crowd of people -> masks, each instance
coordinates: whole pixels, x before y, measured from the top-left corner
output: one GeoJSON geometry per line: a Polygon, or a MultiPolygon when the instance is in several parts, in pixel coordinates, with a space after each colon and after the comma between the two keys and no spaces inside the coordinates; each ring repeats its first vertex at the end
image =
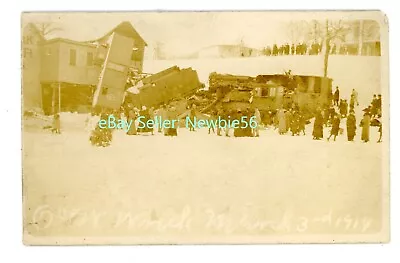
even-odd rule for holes
{"type": "MultiPolygon", "coordinates": [[[[220,106],[211,110],[207,115],[196,110],[196,104],[189,105],[184,113],[179,114],[174,105],[162,105],[157,109],[152,108],[148,109],[144,106],[139,110],[131,105],[124,106],[118,111],[103,112],[99,114],[92,112],[92,116],[98,116],[96,123],[102,120],[106,120],[111,115],[118,119],[125,119],[132,124],[126,132],[127,135],[137,135],[145,133],[153,134],[157,132],[166,136],[178,136],[178,127],[164,127],[160,125],[155,127],[138,127],[135,123],[140,115],[142,123],[150,119],[159,118],[170,121],[177,120],[183,120],[187,117],[194,123],[195,117],[202,119],[231,121],[238,120],[239,125],[233,128],[229,126],[222,127],[218,125],[208,127],[208,134],[214,134],[218,136],[251,137],[260,137],[260,128],[272,128],[282,135],[289,134],[293,136],[306,135],[306,125],[313,121],[312,136],[313,140],[320,140],[324,138],[324,128],[330,127],[330,132],[326,139],[336,141],[337,137],[346,132],[348,141],[354,141],[357,134],[357,126],[361,127],[361,141],[370,142],[370,126],[378,127],[379,137],[378,142],[382,142],[382,125],[381,121],[382,111],[382,96],[374,94],[369,106],[362,110],[363,114],[358,126],[355,110],[359,105],[357,90],[352,90],[349,101],[341,96],[338,86],[335,90],[331,97],[331,102],[318,109],[310,116],[309,112],[303,112],[298,105],[294,103],[289,107],[260,112],[257,108],[253,109],[249,107],[233,110],[220,106]],[[242,125],[243,119],[248,120],[252,119],[254,125],[242,125]],[[342,122],[345,118],[345,126],[341,127],[342,122]]],[[[97,146],[109,146],[112,140],[112,129],[106,127],[101,128],[97,125],[92,125],[90,138],[90,142],[97,146]]],[[[57,134],[61,132],[59,114],[55,114],[52,131],[57,134]]],[[[191,132],[196,131],[196,127],[190,125],[186,127],[191,132]]],[[[181,124],[180,127],[186,126],[181,124]]]]}
{"type": "MultiPolygon", "coordinates": [[[[292,44],[286,43],[282,45],[273,44],[275,45],[265,47],[263,50],[263,55],[268,56],[294,55],[317,55],[321,54],[322,50],[322,43],[311,43],[313,44],[300,43],[292,44]]],[[[329,54],[352,55],[357,55],[357,51],[350,50],[345,46],[336,46],[334,43],[330,48],[329,54]]]]}
{"type": "MultiPolygon", "coordinates": [[[[333,103],[331,106],[325,105],[322,110],[317,110],[315,117],[313,129],[313,139],[318,140],[323,139],[323,127],[331,127],[330,133],[327,139],[329,141],[333,135],[334,142],[339,134],[343,133],[344,129],[340,127],[341,121],[342,119],[346,119],[346,123],[347,141],[354,141],[357,130],[357,124],[355,112],[355,107],[359,105],[357,92],[354,88],[350,96],[350,103],[348,104],[346,99],[340,99],[340,94],[339,89],[337,86],[333,98],[333,103]]],[[[375,126],[379,127],[379,137],[378,142],[381,142],[382,138],[382,125],[381,121],[382,111],[382,101],[381,95],[374,95],[370,105],[363,110],[363,116],[359,124],[362,129],[361,134],[361,140],[364,142],[370,142],[370,127],[375,126]]]]}

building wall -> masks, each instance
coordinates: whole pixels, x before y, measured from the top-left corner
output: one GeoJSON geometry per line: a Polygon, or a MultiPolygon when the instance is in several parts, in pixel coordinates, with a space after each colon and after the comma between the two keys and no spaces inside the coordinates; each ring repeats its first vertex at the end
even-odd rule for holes
{"type": "MultiPolygon", "coordinates": [[[[134,48],[138,50],[136,50],[132,51],[131,58],[131,67],[135,68],[140,74],[143,70],[143,64],[145,48],[145,43],[140,39],[134,39],[134,48]]],[[[103,47],[99,47],[104,49],[97,52],[97,57],[103,62],[105,58],[107,51],[108,50],[103,47]]],[[[100,46],[102,44],[106,44],[108,39],[109,38],[105,38],[100,41],[99,42],[100,46]]]]}
{"type": "Polygon", "coordinates": [[[84,45],[62,42],[60,42],[59,53],[59,72],[58,81],[62,82],[71,83],[82,85],[96,85],[98,81],[99,71],[101,69],[93,64],[88,66],[87,61],[88,53],[91,52],[94,59],[96,52],[96,48],[93,46],[84,45]],[[76,50],[76,61],[75,65],[70,65],[70,54],[71,50],[76,50]]]}
{"type": "Polygon", "coordinates": [[[41,83],[44,83],[59,82],[59,75],[60,47],[60,43],[58,42],[54,42],[52,43],[45,44],[42,46],[41,59],[41,70],[40,79],[41,83]]]}
{"type": "Polygon", "coordinates": [[[22,40],[22,66],[22,101],[23,109],[25,110],[33,108],[41,108],[40,76],[40,71],[41,55],[40,44],[41,38],[37,31],[29,24],[23,29],[22,40]]]}

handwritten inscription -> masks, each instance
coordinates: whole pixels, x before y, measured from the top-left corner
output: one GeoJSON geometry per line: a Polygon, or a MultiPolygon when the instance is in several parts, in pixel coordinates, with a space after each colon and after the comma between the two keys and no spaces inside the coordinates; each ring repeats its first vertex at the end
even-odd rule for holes
{"type": "Polygon", "coordinates": [[[161,213],[157,214],[156,210],[147,210],[136,213],[128,212],[118,212],[114,214],[92,210],[90,211],[85,211],[77,209],[52,209],[48,205],[44,205],[37,208],[32,215],[29,225],[34,225],[37,231],[42,231],[51,228],[98,228],[106,226],[115,229],[125,229],[137,231],[154,231],[160,233],[164,233],[174,231],[189,233],[195,231],[199,231],[228,234],[241,233],[297,233],[320,232],[321,230],[344,233],[350,232],[355,233],[365,233],[372,227],[374,222],[371,218],[364,216],[358,216],[349,214],[341,215],[337,215],[331,210],[324,214],[317,216],[310,216],[296,215],[290,210],[285,211],[280,217],[273,219],[261,219],[250,213],[245,213],[240,215],[234,214],[217,212],[210,208],[206,209],[200,213],[192,211],[191,207],[187,206],[176,212],[161,213]]]}

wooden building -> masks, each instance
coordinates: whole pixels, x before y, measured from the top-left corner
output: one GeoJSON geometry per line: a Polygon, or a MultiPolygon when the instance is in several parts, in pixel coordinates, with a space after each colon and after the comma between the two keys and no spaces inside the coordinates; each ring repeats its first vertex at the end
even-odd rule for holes
{"type": "Polygon", "coordinates": [[[126,55],[131,57],[131,70],[141,73],[143,66],[143,62],[144,50],[147,45],[146,43],[129,22],[122,22],[102,37],[94,40],[82,42],[62,38],[58,38],[47,40],[40,38],[40,34],[33,24],[28,24],[23,31],[23,104],[25,110],[35,107],[42,108],[45,114],[51,114],[58,111],[86,111],[90,110],[95,89],[99,79],[100,69],[105,58],[104,56],[108,38],[114,32],[118,32],[118,34],[134,39],[134,47],[131,53],[126,55]]]}

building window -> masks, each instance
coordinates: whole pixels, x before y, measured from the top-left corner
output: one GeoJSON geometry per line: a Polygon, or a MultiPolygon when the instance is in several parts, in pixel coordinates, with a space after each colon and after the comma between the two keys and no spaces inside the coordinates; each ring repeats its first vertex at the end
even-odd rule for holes
{"type": "Polygon", "coordinates": [[[92,52],[88,52],[87,55],[87,66],[92,66],[93,64],[93,54],[92,52]]]}
{"type": "Polygon", "coordinates": [[[70,56],[69,63],[71,66],[75,66],[76,64],[76,50],[74,49],[70,49],[70,56]]]}

